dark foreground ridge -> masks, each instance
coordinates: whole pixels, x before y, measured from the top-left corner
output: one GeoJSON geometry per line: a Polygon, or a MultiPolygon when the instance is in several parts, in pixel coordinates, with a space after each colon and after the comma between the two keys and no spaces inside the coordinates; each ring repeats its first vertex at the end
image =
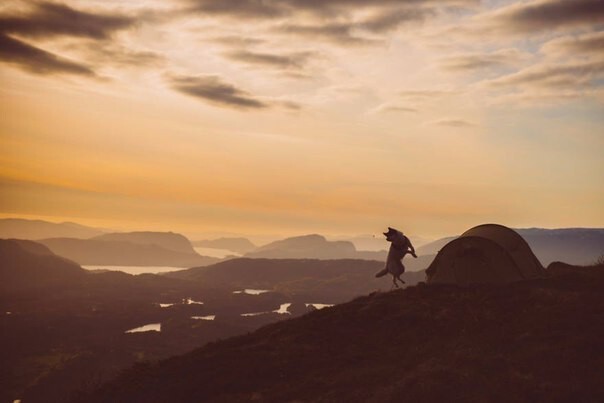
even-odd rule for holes
{"type": "Polygon", "coordinates": [[[551,278],[516,283],[506,286],[482,286],[468,287],[420,285],[389,293],[376,293],[339,306],[314,312],[298,318],[266,326],[251,334],[209,344],[188,354],[158,362],[137,365],[94,392],[80,396],[75,400],[85,402],[189,402],[194,401],[341,402],[360,401],[377,402],[400,401],[422,402],[431,401],[604,401],[604,384],[601,377],[604,363],[604,266],[576,268],[562,265],[548,269],[551,278]]]}

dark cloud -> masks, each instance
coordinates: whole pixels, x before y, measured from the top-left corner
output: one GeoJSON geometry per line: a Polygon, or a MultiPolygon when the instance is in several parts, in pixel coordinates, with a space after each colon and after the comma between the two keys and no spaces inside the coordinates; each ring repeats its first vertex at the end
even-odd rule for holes
{"type": "Polygon", "coordinates": [[[254,97],[247,92],[240,89],[228,83],[226,83],[216,76],[181,76],[170,78],[171,87],[180,92],[209,102],[216,105],[239,109],[264,109],[270,107],[270,105],[254,97]]]}
{"type": "Polygon", "coordinates": [[[28,44],[22,41],[0,33],[0,59],[4,62],[16,65],[26,70],[39,74],[67,73],[88,76],[94,76],[95,74],[93,70],[87,66],[61,57],[28,44]]]}
{"type": "Polygon", "coordinates": [[[312,55],[310,52],[301,52],[282,55],[276,54],[245,51],[227,52],[226,56],[233,60],[239,61],[244,63],[277,68],[282,69],[301,69],[312,55]]]}
{"type": "Polygon", "coordinates": [[[508,31],[517,32],[525,32],[540,31],[572,26],[589,26],[593,24],[604,22],[604,2],[601,0],[543,0],[545,1],[529,2],[505,7],[489,16],[487,23],[494,23],[500,28],[508,31]]]}
{"type": "Polygon", "coordinates": [[[32,9],[28,13],[16,15],[5,15],[0,17],[0,32],[32,37],[48,37],[62,35],[100,39],[106,39],[115,31],[127,28],[134,24],[134,18],[121,15],[97,14],[80,11],[63,4],[47,2],[35,2],[32,9]]]}

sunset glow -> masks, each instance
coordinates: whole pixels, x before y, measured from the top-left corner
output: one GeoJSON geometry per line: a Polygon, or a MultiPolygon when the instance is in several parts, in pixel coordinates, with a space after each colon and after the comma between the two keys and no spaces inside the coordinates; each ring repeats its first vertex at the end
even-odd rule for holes
{"type": "Polygon", "coordinates": [[[410,233],[434,237],[455,234],[481,222],[500,222],[513,227],[604,227],[604,3],[600,0],[479,1],[475,0],[360,1],[256,0],[70,0],[62,3],[7,0],[0,5],[0,212],[2,216],[69,220],[108,228],[168,230],[196,233],[291,234],[318,232],[326,235],[375,233],[392,224],[410,233]]]}

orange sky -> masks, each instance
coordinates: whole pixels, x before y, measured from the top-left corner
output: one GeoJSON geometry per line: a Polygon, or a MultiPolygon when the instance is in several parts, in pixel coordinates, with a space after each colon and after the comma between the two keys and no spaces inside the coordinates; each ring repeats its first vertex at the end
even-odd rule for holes
{"type": "Polygon", "coordinates": [[[65,220],[119,229],[160,229],[199,233],[292,234],[315,232],[326,234],[376,233],[389,224],[420,236],[452,235],[481,222],[497,222],[516,227],[604,226],[604,30],[604,7],[597,0],[545,0],[522,2],[460,0],[376,1],[339,0],[331,2],[302,1],[194,0],[32,2],[9,0],[0,5],[0,112],[0,215],[65,220]]]}

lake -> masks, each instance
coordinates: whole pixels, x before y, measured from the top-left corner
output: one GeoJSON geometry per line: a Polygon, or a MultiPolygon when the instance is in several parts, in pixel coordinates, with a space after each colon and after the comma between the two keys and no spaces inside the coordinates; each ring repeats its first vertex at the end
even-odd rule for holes
{"type": "Polygon", "coordinates": [[[172,303],[157,303],[161,308],[165,308],[180,304],[189,305],[202,305],[205,303],[203,302],[194,300],[191,298],[187,298],[178,302],[172,303]]]}
{"type": "Polygon", "coordinates": [[[219,249],[200,247],[194,247],[194,249],[199,255],[222,259],[228,256],[233,256],[240,257],[241,255],[235,252],[229,250],[223,249],[219,249]]]}
{"type": "Polygon", "coordinates": [[[149,324],[139,327],[128,330],[124,333],[131,333],[146,332],[150,331],[161,332],[161,323],[151,323],[153,324],[149,324]]]}
{"type": "Polygon", "coordinates": [[[216,316],[217,315],[208,315],[206,316],[191,316],[192,319],[199,320],[208,320],[210,321],[215,320],[216,316]]]}
{"type": "Polygon", "coordinates": [[[162,266],[114,266],[92,265],[83,265],[82,268],[89,270],[97,270],[120,271],[133,275],[146,274],[154,274],[171,272],[176,271],[182,270],[186,269],[182,267],[162,266]]]}
{"type": "Polygon", "coordinates": [[[256,316],[270,313],[287,314],[291,314],[288,310],[288,308],[293,304],[289,303],[283,303],[285,304],[280,304],[280,305],[279,309],[272,311],[257,312],[241,314],[240,316],[246,317],[251,316],[256,316]]]}
{"type": "Polygon", "coordinates": [[[233,294],[243,294],[241,293],[252,295],[259,295],[265,293],[270,292],[270,290],[252,289],[245,289],[243,290],[233,291],[233,294]]]}
{"type": "Polygon", "coordinates": [[[330,304],[312,303],[305,303],[306,308],[307,307],[312,306],[316,309],[319,310],[325,308],[334,306],[334,304],[330,304]]]}

